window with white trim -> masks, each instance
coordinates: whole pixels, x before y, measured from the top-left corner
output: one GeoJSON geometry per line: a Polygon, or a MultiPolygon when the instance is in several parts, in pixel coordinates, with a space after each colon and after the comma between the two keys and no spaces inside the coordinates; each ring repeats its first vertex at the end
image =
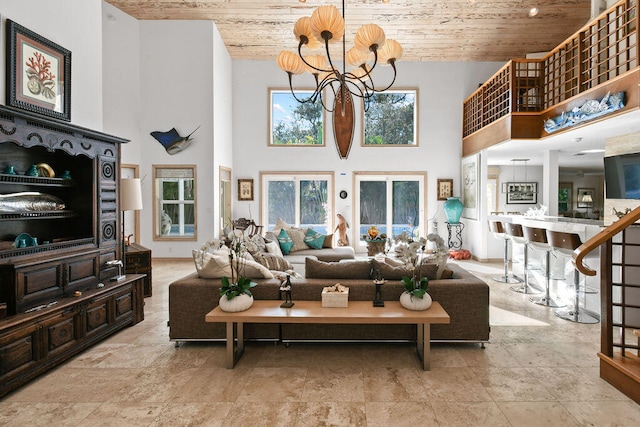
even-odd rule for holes
{"type": "Polygon", "coordinates": [[[152,165],[154,181],[154,233],[153,240],[196,240],[196,198],[195,177],[196,169],[195,165],[165,166],[152,165]]]}
{"type": "Polygon", "coordinates": [[[267,231],[274,228],[276,221],[280,218],[288,224],[303,228],[311,228],[322,234],[328,234],[332,232],[331,227],[333,223],[332,214],[333,188],[333,173],[317,173],[291,174],[280,172],[261,173],[261,223],[267,231]]]}
{"type": "Polygon", "coordinates": [[[355,173],[355,229],[357,233],[356,240],[360,249],[364,248],[365,244],[363,237],[371,226],[375,226],[381,234],[385,234],[389,237],[394,237],[405,231],[412,235],[425,237],[425,191],[426,173],[418,172],[414,173],[395,173],[383,174],[355,173]]]}

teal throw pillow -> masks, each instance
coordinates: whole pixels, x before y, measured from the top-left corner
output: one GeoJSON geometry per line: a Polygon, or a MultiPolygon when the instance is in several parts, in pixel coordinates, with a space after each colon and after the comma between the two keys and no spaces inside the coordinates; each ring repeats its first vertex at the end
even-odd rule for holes
{"type": "Polygon", "coordinates": [[[321,234],[310,228],[309,228],[304,239],[304,243],[310,247],[314,249],[322,249],[324,242],[326,236],[321,234]]]}
{"type": "Polygon", "coordinates": [[[294,243],[290,236],[288,235],[287,231],[283,228],[280,232],[278,236],[278,240],[280,245],[280,247],[284,255],[286,255],[290,253],[292,246],[293,248],[294,243]]]}

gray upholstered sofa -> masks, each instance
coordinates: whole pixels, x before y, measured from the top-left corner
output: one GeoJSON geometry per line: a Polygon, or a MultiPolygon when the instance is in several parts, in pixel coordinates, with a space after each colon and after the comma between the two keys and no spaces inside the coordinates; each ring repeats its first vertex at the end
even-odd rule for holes
{"type": "MultiPolygon", "coordinates": [[[[455,264],[448,264],[452,278],[430,280],[428,291],[434,301],[438,301],[451,317],[451,323],[447,325],[431,325],[431,337],[433,341],[485,342],[489,340],[489,286],[483,281],[455,264]]],[[[169,336],[172,341],[199,341],[224,339],[225,335],[225,325],[221,323],[205,323],[205,315],[218,304],[220,279],[202,279],[195,273],[169,284],[169,336]]],[[[416,325],[329,325],[299,324],[245,324],[245,338],[291,341],[300,340],[416,340],[416,325]]],[[[333,265],[345,263],[331,263],[324,266],[316,260],[306,259],[308,277],[303,279],[292,279],[293,300],[321,300],[322,288],[339,283],[349,287],[349,300],[373,301],[376,287],[369,278],[372,261],[350,261],[354,269],[344,278],[338,277],[333,265]]],[[[258,284],[252,291],[255,299],[280,299],[280,279],[254,279],[258,284]]],[[[400,280],[387,280],[382,289],[383,299],[397,301],[403,290],[400,280]]]]}

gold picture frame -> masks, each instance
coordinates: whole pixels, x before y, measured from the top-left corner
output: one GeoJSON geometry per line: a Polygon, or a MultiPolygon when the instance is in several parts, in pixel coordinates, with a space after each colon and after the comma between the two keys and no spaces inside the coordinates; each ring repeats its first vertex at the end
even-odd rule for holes
{"type": "Polygon", "coordinates": [[[453,196],[453,179],[437,179],[437,200],[446,200],[448,198],[453,196]]]}
{"type": "Polygon", "coordinates": [[[254,190],[253,179],[238,179],[238,201],[254,201],[254,190]]]}

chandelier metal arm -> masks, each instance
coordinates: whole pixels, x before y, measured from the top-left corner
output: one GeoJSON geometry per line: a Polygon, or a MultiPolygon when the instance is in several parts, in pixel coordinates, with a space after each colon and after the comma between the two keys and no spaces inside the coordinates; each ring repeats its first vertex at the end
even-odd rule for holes
{"type": "Polygon", "coordinates": [[[389,62],[393,70],[393,78],[390,84],[386,87],[382,89],[375,89],[375,92],[382,92],[387,90],[390,89],[395,82],[397,76],[397,72],[394,59],[389,62]]]}
{"type": "Polygon", "coordinates": [[[292,74],[291,72],[287,72],[289,80],[289,84],[291,93],[295,100],[300,103],[305,103],[309,102],[313,103],[317,100],[319,93],[317,89],[307,98],[298,98],[295,93],[295,90],[293,89],[292,80],[292,74]]]}

